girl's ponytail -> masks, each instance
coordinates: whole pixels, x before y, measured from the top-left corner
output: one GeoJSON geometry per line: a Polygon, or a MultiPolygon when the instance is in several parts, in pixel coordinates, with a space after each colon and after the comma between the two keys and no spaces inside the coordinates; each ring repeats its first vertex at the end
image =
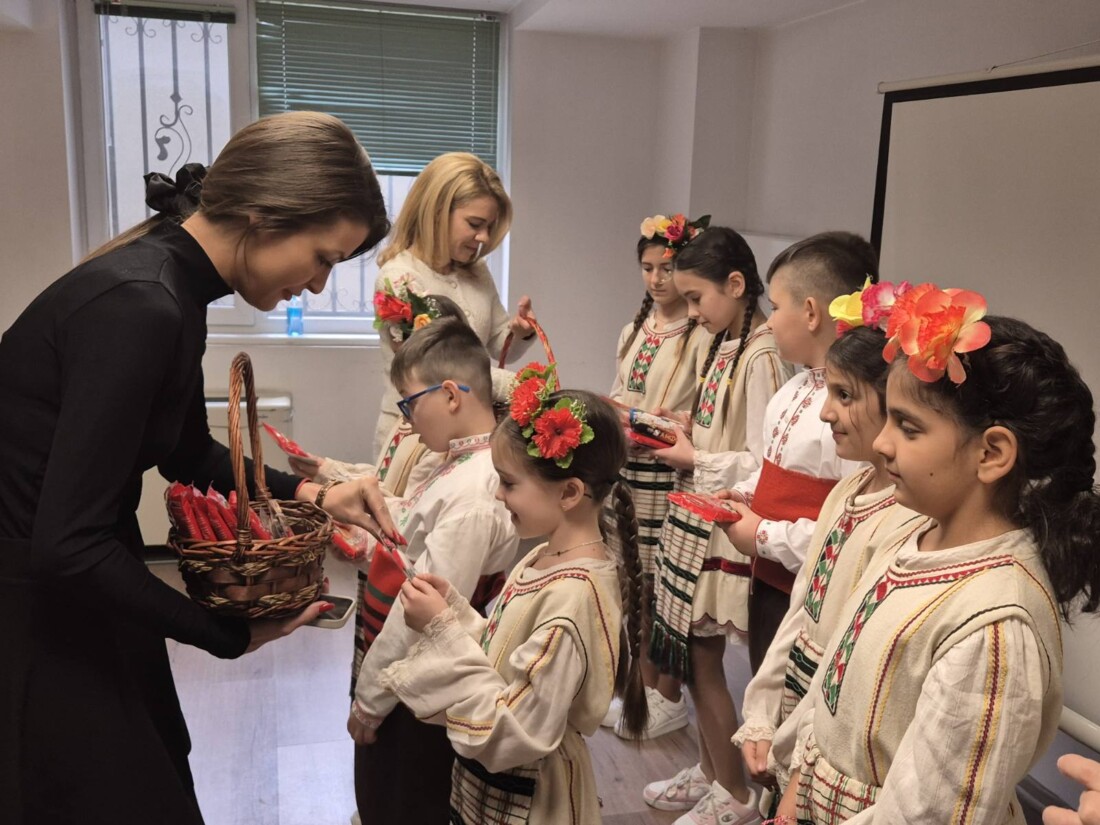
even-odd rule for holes
{"type": "Polygon", "coordinates": [[[620,665],[617,670],[615,693],[623,698],[622,726],[632,739],[640,739],[648,721],[648,707],[641,669],[641,647],[644,582],[638,547],[638,525],[633,502],[629,489],[621,482],[615,485],[613,492],[616,524],[622,556],[619,567],[624,606],[623,613],[629,652],[629,667],[624,666],[624,656],[620,653],[620,665]]]}

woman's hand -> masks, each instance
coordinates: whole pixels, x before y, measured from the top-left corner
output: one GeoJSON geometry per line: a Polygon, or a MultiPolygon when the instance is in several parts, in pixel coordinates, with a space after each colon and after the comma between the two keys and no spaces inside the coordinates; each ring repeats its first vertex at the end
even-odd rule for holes
{"type": "Polygon", "coordinates": [[[1066,754],[1058,759],[1057,766],[1060,772],[1067,777],[1076,781],[1084,787],[1076,812],[1064,808],[1048,807],[1043,811],[1042,820],[1045,825],[1100,825],[1100,763],[1077,754],[1066,754]]]}
{"type": "Polygon", "coordinates": [[[325,613],[333,609],[334,605],[328,601],[315,601],[298,614],[289,617],[277,619],[256,619],[249,622],[251,637],[246,653],[252,652],[269,642],[286,636],[325,613]]]}
{"type": "MultiPolygon", "coordinates": [[[[403,545],[404,541],[399,535],[390,514],[377,477],[373,476],[362,476],[330,487],[323,501],[323,509],[336,520],[344,523],[357,525],[372,532],[383,532],[403,545]]],[[[322,486],[307,482],[299,488],[297,496],[299,500],[314,501],[322,486]]]]}
{"type": "Polygon", "coordinates": [[[400,591],[399,596],[404,612],[405,623],[410,629],[421,633],[434,617],[446,610],[448,606],[444,595],[445,591],[440,591],[440,586],[445,585],[448,590],[450,586],[445,580],[433,576],[430,581],[420,574],[413,579],[405,582],[400,591]]]}
{"type": "Polygon", "coordinates": [[[677,442],[665,449],[655,449],[649,451],[653,458],[674,469],[681,470],[693,470],[695,466],[695,450],[689,434],[678,421],[676,429],[677,442]]]}
{"type": "Polygon", "coordinates": [[[536,332],[532,322],[538,322],[533,310],[532,301],[528,296],[524,295],[519,302],[516,315],[509,321],[509,331],[517,338],[523,339],[528,338],[536,332]]]}

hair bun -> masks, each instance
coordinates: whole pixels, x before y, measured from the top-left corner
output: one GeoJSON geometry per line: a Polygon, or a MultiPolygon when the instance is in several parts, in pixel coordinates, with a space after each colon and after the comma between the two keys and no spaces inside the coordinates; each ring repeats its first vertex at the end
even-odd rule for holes
{"type": "Polygon", "coordinates": [[[158,213],[174,217],[186,217],[197,209],[201,200],[202,182],[208,172],[202,163],[190,163],[184,165],[177,173],[174,181],[168,176],[158,172],[149,173],[144,176],[145,186],[145,202],[148,207],[158,213]]]}

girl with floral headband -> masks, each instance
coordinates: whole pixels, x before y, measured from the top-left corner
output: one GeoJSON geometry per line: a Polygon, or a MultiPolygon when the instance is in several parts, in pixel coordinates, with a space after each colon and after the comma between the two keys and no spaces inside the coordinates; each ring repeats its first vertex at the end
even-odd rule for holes
{"type": "Polygon", "coordinates": [[[647,711],[639,664],[641,636],[638,621],[643,588],[637,549],[637,525],[629,491],[617,478],[626,458],[626,444],[617,412],[599,397],[580,391],[554,391],[554,370],[534,363],[520,372],[510,414],[492,435],[492,457],[501,481],[498,493],[522,538],[548,537],[513,570],[489,620],[484,619],[440,577],[420,576],[404,584],[400,596],[408,626],[423,634],[408,658],[383,671],[382,682],[424,721],[444,725],[457,755],[452,781],[450,822],[547,825],[600,822],[600,802],[584,737],[595,733],[614,693],[624,696],[623,725],[635,737],[645,728],[647,711]],[[610,553],[601,519],[604,500],[613,495],[621,559],[610,553]],[[626,615],[631,663],[625,667],[619,632],[626,615]]]}
{"type": "Polygon", "coordinates": [[[1023,823],[1013,789],[1052,742],[1062,706],[1060,621],[1078,607],[1094,613],[1100,603],[1100,501],[1095,488],[1093,396],[1058,343],[1020,320],[984,316],[986,302],[975,293],[923,284],[904,292],[890,309],[884,355],[891,364],[887,385],[887,423],[874,444],[894,485],[897,502],[929,517],[925,525],[874,562],[845,606],[846,615],[826,647],[800,717],[791,778],[776,822],[840,823],[903,822],[1023,823]]]}
{"type": "MultiPolygon", "coordinates": [[[[742,707],[744,721],[732,741],[742,748],[743,760],[754,781],[768,789],[787,787],[794,736],[785,722],[806,693],[807,686],[820,664],[822,649],[840,619],[843,606],[867,566],[881,549],[892,545],[895,531],[915,529],[925,518],[895,502],[893,483],[872,444],[885,423],[888,363],[880,356],[887,340],[876,309],[909,286],[868,282],[861,291],[834,299],[828,310],[837,323],[839,335],[826,354],[824,374],[828,397],[818,415],[829,425],[839,458],[868,465],[838,482],[823,503],[808,550],[807,560],[795,578],[789,607],[759,668],[746,689],[742,707]]],[[[778,800],[770,793],[761,804],[761,811],[771,811],[778,800]]]]}
{"type": "MultiPolygon", "coordinates": [[[[641,307],[632,322],[625,325],[619,337],[615,378],[610,397],[621,405],[651,413],[662,407],[677,410],[690,408],[697,389],[696,369],[698,360],[709,345],[712,337],[689,316],[686,302],[677,290],[672,276],[677,253],[709,225],[709,215],[690,222],[679,213],[670,218],[660,215],[643,220],[637,251],[645,292],[641,307]]],[[[656,546],[668,507],[667,494],[673,490],[676,471],[650,455],[648,450],[633,448],[622,473],[622,479],[631,489],[639,522],[638,539],[643,571],[650,586],[654,577],[656,546]]],[[[672,676],[661,674],[644,653],[643,672],[650,706],[650,724],[642,738],[655,738],[688,725],[687,704],[680,699],[680,682],[672,676]]],[[[621,703],[615,700],[602,725],[617,728],[621,713],[621,703]]]]}

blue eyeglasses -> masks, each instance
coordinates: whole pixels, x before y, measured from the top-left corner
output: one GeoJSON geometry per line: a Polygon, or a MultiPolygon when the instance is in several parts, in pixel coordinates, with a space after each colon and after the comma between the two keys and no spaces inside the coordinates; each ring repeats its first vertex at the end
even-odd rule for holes
{"type": "MultiPolygon", "coordinates": [[[[442,388],[444,383],[439,383],[411,395],[404,397],[397,402],[397,406],[400,413],[405,419],[411,421],[412,413],[412,402],[424,395],[442,388]]],[[[461,384],[454,385],[462,392],[469,392],[471,387],[461,384]]]]}

